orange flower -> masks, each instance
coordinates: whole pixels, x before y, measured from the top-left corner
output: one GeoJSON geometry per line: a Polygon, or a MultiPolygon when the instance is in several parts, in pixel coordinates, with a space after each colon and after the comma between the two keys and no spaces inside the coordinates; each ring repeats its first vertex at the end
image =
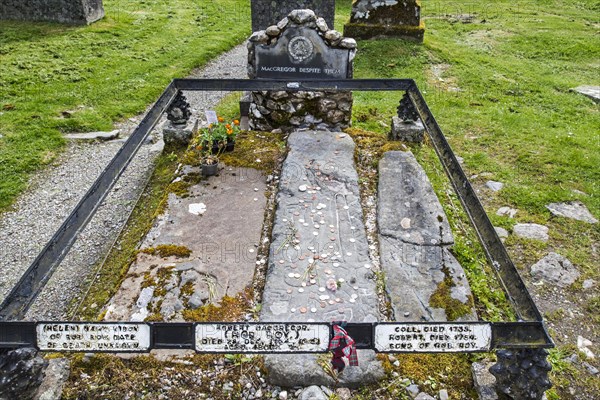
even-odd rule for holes
{"type": "Polygon", "coordinates": [[[240,121],[239,123],[239,119],[238,121],[237,119],[233,121],[234,125],[237,125],[235,126],[239,125],[240,121]]]}
{"type": "Polygon", "coordinates": [[[225,126],[228,130],[231,129],[231,125],[230,124],[226,124],[225,126]]]}
{"type": "Polygon", "coordinates": [[[233,131],[232,129],[227,129],[227,134],[230,135],[234,132],[233,131]]]}
{"type": "Polygon", "coordinates": [[[224,118],[220,117],[218,117],[218,121],[220,122],[224,122],[224,118]]]}

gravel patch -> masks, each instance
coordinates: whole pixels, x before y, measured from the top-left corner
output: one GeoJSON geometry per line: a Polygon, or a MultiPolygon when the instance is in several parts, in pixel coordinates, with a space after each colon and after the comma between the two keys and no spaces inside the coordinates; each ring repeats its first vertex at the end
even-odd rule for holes
{"type": "MultiPolygon", "coordinates": [[[[0,215],[0,271],[0,302],[6,296],[45,245],[123,144],[124,138],[115,141],[86,143],[76,142],[70,143],[54,165],[43,170],[32,177],[29,188],[15,203],[14,210],[0,215]]],[[[26,316],[27,320],[67,318],[66,306],[80,291],[93,266],[102,260],[125,223],[153,169],[154,161],[161,151],[161,141],[154,144],[147,142],[141,149],[91,221],[81,234],[70,252],[40,294],[26,316]]],[[[193,71],[190,78],[245,78],[246,46],[242,44],[212,61],[204,68],[193,71]]],[[[187,97],[195,111],[212,107],[228,92],[187,92],[187,97]]],[[[142,114],[116,126],[124,137],[128,136],[142,119],[142,114]]],[[[153,141],[157,141],[160,135],[157,128],[152,134],[153,141]]]]}

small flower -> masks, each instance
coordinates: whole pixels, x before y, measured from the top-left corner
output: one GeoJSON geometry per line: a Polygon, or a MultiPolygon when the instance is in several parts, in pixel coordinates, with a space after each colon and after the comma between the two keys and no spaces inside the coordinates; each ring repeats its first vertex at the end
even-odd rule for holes
{"type": "Polygon", "coordinates": [[[229,124],[227,124],[225,125],[226,129],[230,130],[231,129],[231,125],[229,124]]]}
{"type": "Polygon", "coordinates": [[[239,119],[238,121],[237,119],[233,121],[234,125],[236,125],[236,126],[240,124],[239,119]]]}
{"type": "Polygon", "coordinates": [[[224,118],[220,117],[218,117],[218,122],[224,122],[224,118]]]}
{"type": "Polygon", "coordinates": [[[213,126],[212,122],[211,125],[210,123],[208,127],[210,130],[213,126]]]}
{"type": "Polygon", "coordinates": [[[326,284],[326,288],[334,292],[336,291],[338,287],[337,284],[336,280],[332,278],[331,278],[327,280],[326,284]]]}

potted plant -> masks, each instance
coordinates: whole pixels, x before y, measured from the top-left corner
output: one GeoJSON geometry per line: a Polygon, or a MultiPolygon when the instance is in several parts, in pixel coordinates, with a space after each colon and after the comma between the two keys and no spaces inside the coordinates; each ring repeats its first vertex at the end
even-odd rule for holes
{"type": "Polygon", "coordinates": [[[234,150],[235,140],[240,130],[239,125],[239,121],[235,120],[226,124],[224,118],[218,116],[218,122],[211,124],[206,128],[202,129],[200,134],[204,145],[212,148],[213,155],[224,151],[228,152],[234,150]]]}
{"type": "Polygon", "coordinates": [[[213,154],[211,150],[207,150],[201,157],[200,161],[201,171],[202,176],[215,176],[218,172],[218,168],[219,160],[217,155],[213,154]]]}

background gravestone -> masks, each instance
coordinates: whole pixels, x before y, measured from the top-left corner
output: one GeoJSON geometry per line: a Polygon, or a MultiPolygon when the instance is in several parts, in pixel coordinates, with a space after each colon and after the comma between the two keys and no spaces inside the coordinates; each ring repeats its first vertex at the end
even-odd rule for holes
{"type": "Polygon", "coordinates": [[[424,26],[420,19],[421,11],[420,0],[414,0],[398,1],[394,0],[353,0],[350,22],[344,26],[344,34],[355,38],[366,39],[377,37],[401,37],[422,42],[424,33],[424,26]]]}
{"type": "Polygon", "coordinates": [[[89,24],[103,18],[104,12],[102,0],[0,0],[0,20],[40,21],[55,22],[82,25],[89,24]]]}
{"type": "MultiPolygon", "coordinates": [[[[249,40],[249,57],[248,74],[251,79],[288,79],[292,81],[300,79],[308,80],[347,79],[352,77],[352,63],[356,50],[356,40],[342,37],[340,32],[330,29],[324,18],[318,18],[312,10],[295,10],[277,24],[253,33],[249,40]]],[[[252,92],[250,102],[250,128],[269,132],[274,129],[291,130],[298,128],[341,130],[351,125],[352,94],[348,91],[299,92],[275,91],[252,92]]]]}
{"type": "Polygon", "coordinates": [[[276,23],[288,15],[292,11],[296,9],[311,9],[318,15],[324,18],[328,25],[333,27],[335,11],[335,0],[251,0],[252,26],[252,32],[266,29],[267,27],[276,23]]]}

